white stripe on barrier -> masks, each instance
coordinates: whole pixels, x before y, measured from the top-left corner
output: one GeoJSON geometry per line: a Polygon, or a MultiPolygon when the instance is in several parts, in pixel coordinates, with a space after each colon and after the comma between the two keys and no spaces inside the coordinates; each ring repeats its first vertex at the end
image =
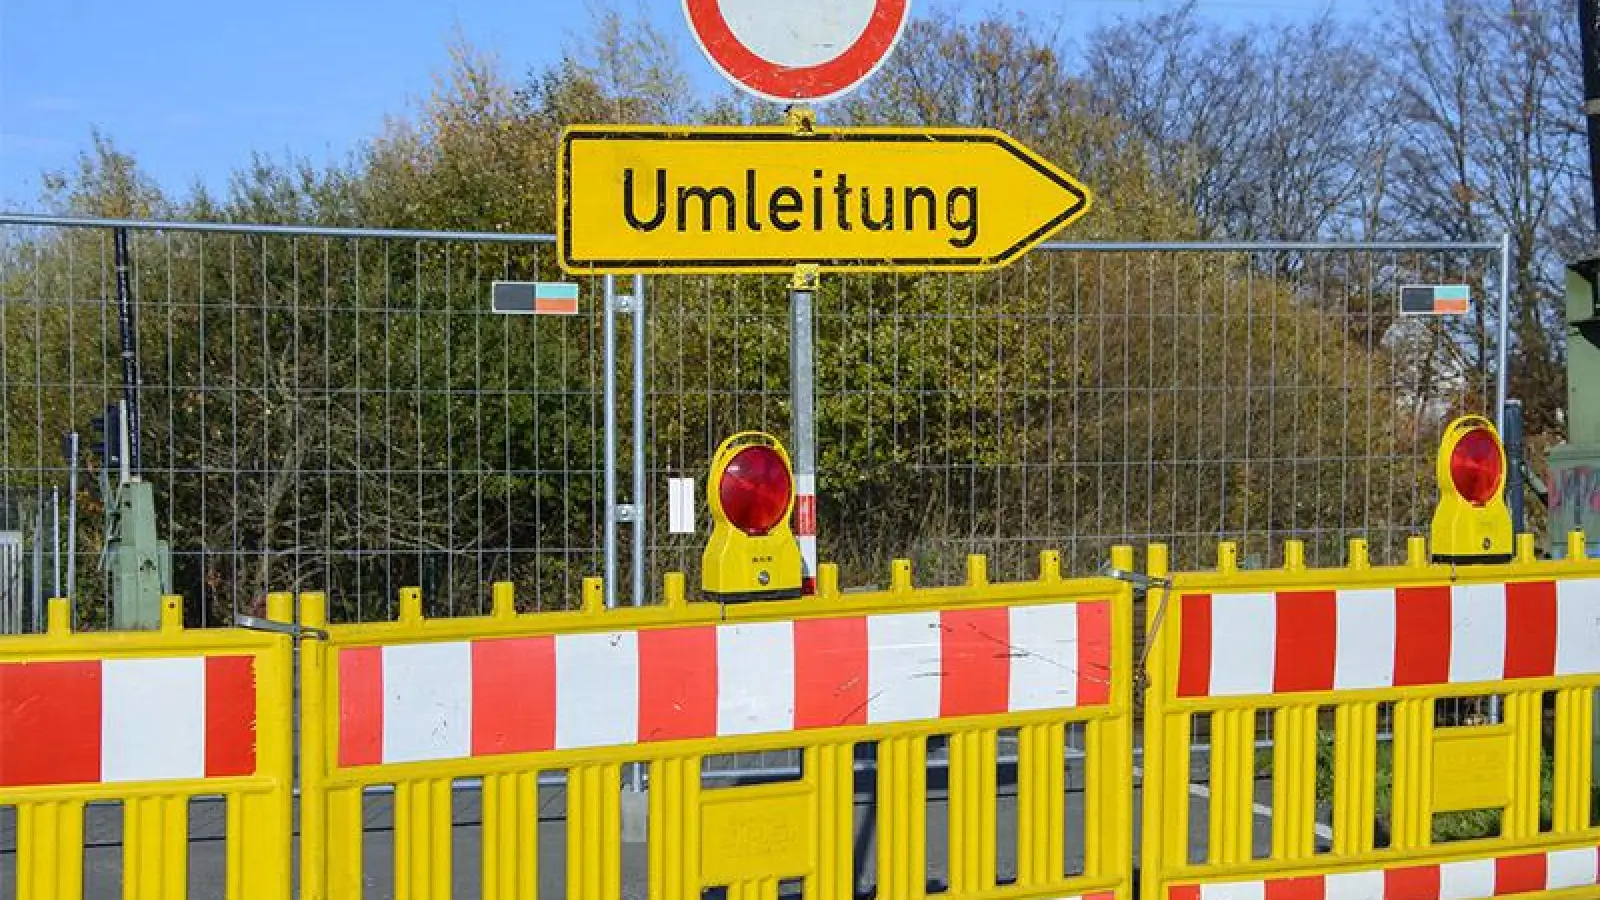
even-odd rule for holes
{"type": "Polygon", "coordinates": [[[469,642],[392,645],[383,649],[383,688],[386,710],[383,719],[383,757],[386,762],[400,763],[469,756],[471,751],[472,681],[472,648],[469,642]]]}
{"type": "Polygon", "coordinates": [[[200,778],[205,776],[206,703],[205,698],[206,667],[203,657],[144,659],[106,659],[102,665],[102,695],[101,778],[107,782],[200,778]]]}
{"type": "Polygon", "coordinates": [[[1547,855],[1546,876],[1546,890],[1555,890],[1593,885],[1596,881],[1597,871],[1600,871],[1600,852],[1595,847],[1551,852],[1547,855]]]}
{"type": "Polygon", "coordinates": [[[558,635],[555,640],[557,700],[555,745],[559,749],[567,749],[631,744],[637,741],[639,710],[637,634],[633,631],[590,634],[558,635]]]}
{"type": "Polygon", "coordinates": [[[1456,585],[1451,592],[1451,620],[1449,678],[1452,683],[1464,683],[1499,680],[1503,677],[1506,648],[1506,587],[1502,584],[1456,585]]]}
{"type": "Polygon", "coordinates": [[[1272,694],[1276,652],[1276,597],[1271,593],[1217,594],[1212,602],[1212,659],[1211,694],[1215,696],[1272,694]]]}
{"type": "Polygon", "coordinates": [[[795,689],[793,628],[791,621],[720,626],[717,630],[717,733],[722,736],[757,734],[792,730],[794,721],[795,689]]]}
{"type": "Polygon", "coordinates": [[[1009,611],[1010,677],[1008,708],[1014,712],[1039,710],[1076,705],[1078,678],[1078,607],[1069,605],[1014,607],[1009,611]]]}
{"type": "Polygon", "coordinates": [[[1324,881],[1324,900],[1383,900],[1385,887],[1385,878],[1382,871],[1363,871],[1328,875],[1324,881]]]}
{"type": "Polygon", "coordinates": [[[1202,887],[1201,894],[1202,900],[1265,900],[1265,882],[1245,882],[1241,883],[1206,885],[1202,887]]]}
{"type": "Polygon", "coordinates": [[[1558,626],[1554,672],[1558,675],[1592,674],[1600,671],[1600,579],[1560,580],[1556,581],[1558,626]]]}
{"type": "Polygon", "coordinates": [[[1334,685],[1335,690],[1350,690],[1392,687],[1394,678],[1395,619],[1395,596],[1392,589],[1340,590],[1337,594],[1337,606],[1334,685]]]}
{"type": "Polygon", "coordinates": [[[936,612],[872,616],[868,618],[868,667],[869,677],[867,719],[871,725],[936,718],[940,715],[941,684],[941,643],[940,618],[936,612]]]}
{"type": "Polygon", "coordinates": [[[1495,895],[1495,878],[1496,866],[1493,858],[1443,863],[1439,867],[1439,900],[1481,900],[1495,895]]]}

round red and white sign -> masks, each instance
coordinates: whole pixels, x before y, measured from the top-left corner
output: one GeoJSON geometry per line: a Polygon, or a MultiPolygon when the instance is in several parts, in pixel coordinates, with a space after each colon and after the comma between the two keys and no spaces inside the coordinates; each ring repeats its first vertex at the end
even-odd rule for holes
{"type": "Polygon", "coordinates": [[[683,0],[691,30],[713,65],[736,85],[763,98],[781,102],[826,100],[850,90],[872,74],[887,56],[905,26],[910,0],[683,0]]]}

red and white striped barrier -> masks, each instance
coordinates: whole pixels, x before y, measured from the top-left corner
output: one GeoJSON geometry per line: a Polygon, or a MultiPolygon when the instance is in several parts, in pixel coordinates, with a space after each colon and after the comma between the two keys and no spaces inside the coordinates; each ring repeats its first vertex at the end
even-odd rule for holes
{"type": "Polygon", "coordinates": [[[0,663],[0,787],[42,786],[110,782],[135,782],[254,775],[256,699],[254,658],[247,656],[184,657],[0,663]]]}
{"type": "Polygon", "coordinates": [[[1486,682],[1522,678],[1600,674],[1600,579],[1495,584],[1217,594],[1183,593],[1178,696],[1184,698],[1238,696],[1486,682]]]}
{"type": "Polygon", "coordinates": [[[342,649],[338,653],[339,763],[348,766],[606,746],[1106,705],[1111,695],[1111,605],[1094,602],[942,611],[342,649]]]}
{"type": "Polygon", "coordinates": [[[1335,874],[1170,887],[1168,900],[1479,900],[1600,885],[1600,853],[1595,846],[1544,853],[1335,874]]]}

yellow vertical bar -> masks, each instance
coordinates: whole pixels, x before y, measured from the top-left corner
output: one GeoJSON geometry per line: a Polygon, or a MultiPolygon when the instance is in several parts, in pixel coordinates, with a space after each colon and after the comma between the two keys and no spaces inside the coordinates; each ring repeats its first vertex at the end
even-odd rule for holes
{"type": "Polygon", "coordinates": [[[1085,787],[1086,824],[1085,845],[1085,875],[1091,877],[1130,876],[1132,839],[1130,724],[1125,716],[1090,722],[1086,729],[1086,764],[1085,787]]]}
{"type": "Polygon", "coordinates": [[[1372,849],[1374,841],[1374,814],[1376,799],[1376,704],[1371,702],[1350,702],[1337,705],[1335,740],[1334,852],[1341,856],[1363,853],[1372,849]]]}
{"type": "Polygon", "coordinates": [[[481,844],[482,892],[483,900],[532,900],[534,889],[525,887],[530,869],[536,874],[537,861],[530,837],[536,825],[537,808],[525,787],[537,778],[536,773],[509,773],[484,776],[482,792],[483,823],[481,844]]]}
{"type": "Polygon", "coordinates": [[[37,801],[19,804],[17,808],[17,897],[79,897],[82,893],[84,806],[82,801],[37,801]]]}
{"type": "Polygon", "coordinates": [[[1166,545],[1150,544],[1146,552],[1146,572],[1157,580],[1147,594],[1144,626],[1145,672],[1113,673],[1114,678],[1141,675],[1144,680],[1144,723],[1141,780],[1142,829],[1141,852],[1141,896],[1146,900],[1164,899],[1166,871],[1186,862],[1188,831],[1187,801],[1189,754],[1188,715],[1167,716],[1166,695],[1175,689],[1175,668],[1169,657],[1171,642],[1166,636],[1180,627],[1180,614],[1172,591],[1163,586],[1170,570],[1166,545]],[[1174,791],[1181,798],[1173,803],[1174,791]]]}
{"type": "Polygon", "coordinates": [[[128,798],[124,804],[124,870],[123,893],[125,900],[156,900],[187,892],[187,798],[180,796],[147,796],[128,798]]]}
{"type": "Polygon", "coordinates": [[[568,889],[570,900],[617,900],[620,896],[620,806],[621,772],[619,763],[574,766],[569,773],[568,843],[568,889]]]}
{"type": "Polygon", "coordinates": [[[1542,692],[1535,690],[1510,693],[1505,698],[1506,722],[1513,733],[1510,764],[1512,784],[1511,799],[1503,817],[1502,838],[1513,840],[1534,837],[1539,833],[1541,794],[1542,718],[1542,692]]]}
{"type": "Polygon", "coordinates": [[[1563,688],[1557,692],[1556,734],[1554,760],[1553,830],[1558,833],[1578,831],[1589,827],[1591,812],[1591,780],[1593,768],[1593,689],[1589,687],[1563,688]]]}
{"type": "Polygon", "coordinates": [[[518,773],[514,776],[518,815],[517,838],[515,845],[515,855],[521,860],[515,885],[517,900],[535,900],[537,893],[539,859],[538,852],[539,808],[539,775],[537,771],[518,773]]]}
{"type": "Polygon", "coordinates": [[[879,745],[879,871],[878,888],[880,896],[917,900],[925,895],[925,856],[926,742],[919,736],[885,738],[879,745]]]}
{"type": "Polygon", "coordinates": [[[981,888],[979,850],[981,843],[981,824],[977,806],[982,801],[977,788],[981,781],[980,756],[976,751],[974,735],[968,732],[956,732],[949,737],[949,753],[948,832],[947,851],[951,890],[958,894],[978,892],[981,888]]]}
{"type": "Polygon", "coordinates": [[[1432,698],[1410,698],[1395,703],[1393,789],[1393,819],[1392,848],[1399,850],[1426,847],[1431,841],[1432,821],[1432,722],[1434,714],[1434,704],[1432,698]]]}
{"type": "Polygon", "coordinates": [[[853,811],[854,791],[853,744],[845,743],[808,748],[806,752],[805,772],[816,772],[818,786],[816,820],[818,824],[817,869],[813,885],[807,885],[806,896],[824,900],[854,900],[854,830],[853,811]]]}
{"type": "MultiPolygon", "coordinates": [[[[1087,726],[1088,770],[1097,778],[1086,785],[1085,801],[1089,808],[1099,810],[1102,827],[1098,829],[1100,854],[1086,858],[1087,871],[1097,877],[1116,877],[1127,885],[1132,883],[1133,834],[1132,743],[1134,645],[1133,630],[1133,589],[1130,583],[1120,582],[1111,609],[1112,642],[1113,654],[1109,697],[1111,717],[1094,721],[1087,726]]],[[[1113,567],[1123,572],[1135,569],[1133,547],[1120,545],[1112,548],[1110,556],[1113,567]]]]}
{"type": "Polygon", "coordinates": [[[430,809],[431,819],[426,833],[428,840],[427,849],[430,856],[430,883],[429,897],[450,897],[452,889],[452,857],[453,803],[454,799],[453,780],[449,778],[430,779],[425,785],[431,795],[430,809]]]}
{"type": "MultiPolygon", "coordinates": [[[[363,837],[364,815],[363,790],[359,786],[320,792],[320,804],[326,804],[323,820],[326,826],[315,850],[324,856],[324,863],[317,871],[323,892],[317,900],[360,896],[363,883],[363,837]]],[[[397,841],[392,846],[397,857],[402,853],[397,841]]],[[[311,843],[312,837],[302,835],[303,846],[311,843]]],[[[398,801],[398,785],[394,800],[398,801]]]]}
{"type": "MultiPolygon", "coordinates": [[[[326,790],[328,760],[329,720],[327,709],[327,641],[309,640],[301,643],[299,651],[300,703],[300,891],[305,900],[328,900],[332,896],[348,896],[349,881],[336,885],[340,893],[329,895],[329,839],[330,799],[326,790]]],[[[326,628],[326,601],[322,593],[308,593],[301,596],[299,619],[305,627],[326,628]]],[[[359,892],[360,834],[357,830],[354,855],[342,860],[343,867],[356,867],[356,888],[359,892]]],[[[341,848],[348,851],[348,839],[340,836],[341,848]]],[[[349,822],[340,822],[337,827],[349,827],[349,822]]],[[[354,823],[359,827],[359,814],[354,823]]]]}
{"type": "Polygon", "coordinates": [[[1276,713],[1273,758],[1273,814],[1272,818],[1274,858],[1297,859],[1313,856],[1314,848],[1317,729],[1317,707],[1301,705],[1282,708],[1276,713]]]}
{"type": "Polygon", "coordinates": [[[392,806],[393,824],[394,886],[396,900],[426,900],[426,893],[417,890],[417,883],[425,878],[426,857],[419,859],[414,846],[417,833],[417,821],[425,812],[418,807],[427,803],[427,795],[416,791],[416,781],[398,781],[393,785],[392,806]]]}
{"type": "Polygon", "coordinates": [[[699,897],[698,821],[699,817],[699,758],[692,757],[657,760],[652,763],[649,790],[649,896],[654,900],[691,900],[699,897]]]}
{"type": "MultiPolygon", "coordinates": [[[[1192,776],[1192,751],[1193,715],[1188,713],[1171,714],[1163,726],[1165,734],[1159,766],[1146,765],[1147,776],[1153,767],[1159,770],[1163,803],[1159,813],[1159,827],[1153,829],[1161,839],[1163,864],[1170,870],[1188,865],[1190,820],[1189,793],[1192,776]]],[[[1148,792],[1153,789],[1147,784],[1144,789],[1148,792]]]]}
{"type": "Polygon", "coordinates": [[[1057,883],[1063,879],[1065,847],[1065,725],[1057,723],[1024,726],[1018,731],[1018,886],[1043,886],[1057,883]]]}
{"type": "Polygon", "coordinates": [[[1251,859],[1253,815],[1253,767],[1255,710],[1245,708],[1219,710],[1212,717],[1211,740],[1211,778],[1209,859],[1218,865],[1233,865],[1251,859]]]}
{"type": "MultiPolygon", "coordinates": [[[[271,646],[256,655],[256,776],[267,781],[266,790],[235,793],[228,798],[227,876],[230,898],[260,898],[278,900],[290,893],[293,839],[294,739],[294,646],[289,635],[272,635],[271,646]],[[239,810],[238,826],[233,828],[234,810],[239,810]]],[[[274,592],[267,597],[267,618],[277,621],[292,621],[294,616],[294,595],[274,592]]]]}
{"type": "Polygon", "coordinates": [[[227,797],[225,823],[226,831],[225,854],[225,896],[233,900],[251,895],[267,896],[253,889],[247,876],[251,867],[251,858],[248,854],[248,839],[253,836],[246,824],[248,818],[245,811],[244,796],[235,794],[227,797]]]}
{"type": "Polygon", "coordinates": [[[502,885],[506,875],[516,866],[512,851],[515,841],[514,823],[516,814],[514,792],[509,803],[504,793],[510,776],[491,774],[483,776],[480,793],[481,799],[481,830],[480,879],[482,900],[500,900],[513,894],[502,885]]]}

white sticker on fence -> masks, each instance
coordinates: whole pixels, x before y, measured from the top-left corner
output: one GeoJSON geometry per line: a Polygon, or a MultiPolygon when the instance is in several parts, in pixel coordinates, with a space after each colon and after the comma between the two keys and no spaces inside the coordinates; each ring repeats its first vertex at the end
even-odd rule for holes
{"type": "Polygon", "coordinates": [[[690,478],[671,478],[669,484],[669,518],[670,534],[695,534],[694,479],[690,478]]]}

